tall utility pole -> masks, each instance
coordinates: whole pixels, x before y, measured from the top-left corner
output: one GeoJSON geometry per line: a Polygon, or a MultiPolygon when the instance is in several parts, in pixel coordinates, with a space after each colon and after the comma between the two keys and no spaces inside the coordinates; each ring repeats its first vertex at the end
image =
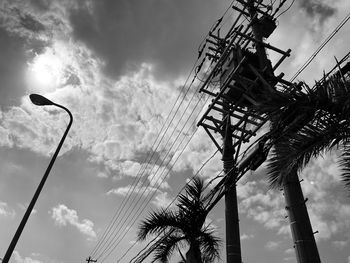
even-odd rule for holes
{"type": "Polygon", "coordinates": [[[307,209],[306,204],[307,199],[304,199],[299,179],[296,170],[288,176],[284,183],[283,187],[286,204],[286,208],[289,218],[292,235],[294,242],[294,247],[298,263],[320,263],[321,261],[319,255],[312,228],[307,209]]]}
{"type": "Polygon", "coordinates": [[[231,123],[229,114],[225,114],[227,115],[223,115],[224,119],[225,127],[224,125],[225,132],[223,142],[223,148],[222,159],[224,168],[224,172],[227,177],[227,181],[225,184],[226,191],[225,198],[225,211],[226,233],[226,262],[242,262],[241,256],[240,237],[239,222],[238,207],[236,187],[236,172],[234,160],[234,149],[232,145],[232,138],[231,123]]]}
{"type": "MultiPolygon", "coordinates": [[[[266,160],[268,152],[273,142],[268,134],[257,136],[261,129],[268,122],[268,116],[258,113],[253,109],[261,103],[269,102],[274,96],[280,98],[284,92],[293,92],[296,88],[295,84],[283,79],[284,74],[275,75],[275,71],[290,54],[291,50],[284,51],[263,41],[273,33],[276,27],[276,15],[287,0],[278,1],[250,0],[236,0],[232,6],[237,13],[236,18],[230,28],[226,28],[226,34],[222,38],[223,32],[219,26],[221,19],[210,31],[205,43],[199,50],[199,57],[202,61],[197,68],[197,75],[206,61],[209,66],[204,74],[199,92],[203,93],[213,98],[197,124],[203,128],[216,147],[221,152],[225,175],[204,198],[205,208],[208,212],[225,196],[226,241],[227,263],[242,263],[236,185],[237,181],[249,170],[255,170],[266,160]],[[269,60],[266,53],[267,49],[275,54],[275,64],[269,60]],[[254,136],[258,137],[255,143],[249,142],[254,136]]],[[[312,231],[299,182],[299,180],[285,183],[285,197],[293,234],[298,263],[317,263],[318,254],[315,242],[312,238],[312,231]],[[297,209],[298,205],[302,209],[297,209]]],[[[137,262],[143,261],[157,246],[156,242],[139,257],[137,262]]]]}
{"type": "MultiPolygon", "coordinates": [[[[210,32],[207,42],[213,45],[206,54],[215,65],[202,85],[200,91],[214,97],[208,109],[197,124],[203,127],[222,154],[222,159],[224,164],[225,178],[217,185],[208,198],[208,208],[210,209],[225,195],[226,241],[227,263],[242,263],[239,236],[238,210],[236,190],[236,182],[249,169],[255,170],[266,158],[267,153],[264,147],[265,139],[261,139],[257,146],[251,154],[245,154],[240,158],[243,144],[249,143],[249,139],[256,135],[257,131],[267,122],[266,116],[254,114],[253,108],[264,100],[268,101],[270,96],[280,96],[283,92],[294,89],[294,84],[283,79],[283,73],[276,77],[274,72],[286,57],[290,55],[290,50],[284,51],[264,42],[264,38],[268,38],[276,27],[276,20],[274,16],[286,1],[281,1],[277,9],[262,0],[237,0],[238,5],[231,6],[238,12],[238,17],[224,38],[219,38],[219,33],[210,32]],[[266,55],[266,48],[281,55],[280,59],[273,65],[266,55]],[[220,81],[220,87],[218,92],[214,92],[211,87],[214,78],[219,75],[220,81]],[[249,19],[246,24],[239,21],[242,16],[249,19]],[[223,142],[221,147],[217,134],[221,135],[223,142]],[[221,121],[217,116],[221,114],[221,121]]],[[[317,263],[319,257],[310,222],[297,175],[284,185],[285,197],[290,220],[297,257],[299,263],[317,263]]]]}

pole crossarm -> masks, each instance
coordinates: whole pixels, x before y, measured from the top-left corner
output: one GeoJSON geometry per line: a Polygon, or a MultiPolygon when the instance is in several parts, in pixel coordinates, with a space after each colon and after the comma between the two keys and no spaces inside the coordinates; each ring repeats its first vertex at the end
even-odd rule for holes
{"type": "Polygon", "coordinates": [[[209,58],[213,64],[212,69],[200,88],[200,92],[204,92],[213,98],[207,109],[199,121],[197,125],[203,127],[218,149],[222,152],[221,142],[220,142],[223,132],[223,124],[220,115],[228,114],[224,109],[229,109],[229,114],[232,125],[231,129],[235,149],[241,145],[249,142],[251,137],[255,136],[257,132],[267,121],[267,117],[254,114],[252,106],[257,105],[262,98],[269,95],[263,93],[278,93],[277,85],[285,88],[293,84],[283,79],[283,74],[276,77],[273,73],[283,61],[287,57],[290,55],[291,50],[284,51],[278,48],[259,40],[254,37],[252,25],[255,23],[260,23],[260,27],[264,29],[264,36],[271,34],[275,27],[275,21],[273,17],[269,15],[267,11],[273,10],[261,1],[256,1],[255,9],[257,12],[255,16],[250,19],[244,18],[247,17],[249,6],[247,1],[239,0],[240,7],[234,6],[233,8],[238,11],[237,19],[229,30],[224,38],[220,38],[219,33],[210,32],[208,39],[209,46],[208,50],[209,58]],[[280,57],[274,65],[268,60],[269,65],[266,65],[264,69],[260,69],[259,59],[256,50],[254,51],[256,45],[263,45],[263,47],[277,53],[280,57]],[[213,85],[219,79],[222,84],[214,90],[212,89],[213,85]],[[265,11],[258,11],[262,9],[269,9],[265,11]]]}
{"type": "MultiPolygon", "coordinates": [[[[255,170],[266,160],[268,152],[271,147],[271,143],[266,143],[269,139],[268,135],[264,135],[259,138],[257,143],[251,143],[251,139],[257,136],[259,132],[268,121],[268,117],[255,111],[254,107],[259,105],[263,100],[269,100],[271,96],[282,96],[285,91],[289,92],[296,88],[295,84],[283,78],[284,74],[275,74],[281,64],[291,53],[290,49],[285,51],[264,41],[271,35],[277,26],[275,17],[286,0],[278,1],[275,8],[273,1],[263,0],[236,0],[232,6],[235,17],[233,24],[229,26],[211,29],[204,43],[199,50],[198,58],[202,57],[202,61],[196,69],[197,78],[202,82],[198,91],[213,98],[196,125],[203,128],[219,151],[224,155],[223,139],[228,130],[232,141],[232,168],[226,169],[225,174],[215,186],[204,196],[204,206],[209,213],[225,194],[234,188],[237,182],[249,170],[255,170]],[[274,61],[270,61],[267,56],[266,51],[273,53],[274,61]],[[261,35],[256,35],[257,27],[261,35]]],[[[129,261],[135,263],[143,262],[155,249],[162,240],[158,239],[129,261]]]]}
{"type": "MultiPolygon", "coordinates": [[[[255,170],[266,158],[269,148],[259,143],[254,153],[246,155],[240,154],[252,145],[251,141],[268,121],[268,117],[263,114],[258,114],[255,110],[262,102],[267,101],[273,96],[283,96],[285,92],[289,92],[295,88],[295,84],[283,79],[284,73],[276,74],[276,71],[286,58],[290,56],[291,50],[283,50],[264,41],[273,33],[277,25],[275,15],[281,7],[281,3],[275,8],[269,1],[257,0],[238,0],[231,8],[237,12],[236,19],[228,30],[224,37],[220,37],[220,30],[210,32],[207,39],[207,56],[211,63],[210,71],[206,75],[199,90],[213,98],[196,125],[203,127],[220,152],[223,153],[222,139],[225,133],[225,118],[230,118],[230,129],[232,140],[234,169],[233,173],[235,177],[234,184],[250,169],[255,170]],[[274,62],[267,57],[267,50],[270,56],[273,52],[274,62]],[[219,81],[221,85],[216,85],[219,81]]],[[[207,196],[206,205],[209,210],[222,198],[230,187],[226,185],[229,178],[225,177],[215,186],[207,196]]],[[[267,142],[261,137],[263,142],[267,142]]]]}

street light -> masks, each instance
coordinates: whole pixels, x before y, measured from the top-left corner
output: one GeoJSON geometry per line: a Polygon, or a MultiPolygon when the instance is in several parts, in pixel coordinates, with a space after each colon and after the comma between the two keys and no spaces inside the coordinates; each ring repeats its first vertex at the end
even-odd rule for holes
{"type": "Polygon", "coordinates": [[[4,263],[8,263],[10,258],[17,243],[27,221],[31,213],[36,202],[43,187],[52,167],[61,148],[71,126],[73,121],[73,117],[71,113],[68,109],[61,105],[55,103],[40,95],[36,94],[31,94],[29,97],[33,104],[40,106],[52,105],[63,109],[69,114],[70,120],[65,132],[50,162],[40,183],[37,188],[33,197],[24,215],[10,244],[2,261],[4,263]]]}

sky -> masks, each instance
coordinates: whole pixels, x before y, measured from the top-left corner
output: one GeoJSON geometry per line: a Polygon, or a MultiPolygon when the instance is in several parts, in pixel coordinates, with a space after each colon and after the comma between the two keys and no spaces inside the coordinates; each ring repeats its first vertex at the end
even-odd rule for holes
{"type": "MultiPolygon", "coordinates": [[[[216,149],[204,131],[195,124],[207,102],[197,93],[198,79],[190,87],[191,78],[187,79],[198,57],[198,48],[212,26],[225,13],[223,23],[227,26],[233,21],[236,14],[229,8],[231,0],[142,0],[1,0],[0,5],[0,214],[0,259],[4,255],[28,204],[68,123],[68,115],[62,110],[52,106],[38,107],[30,102],[28,94],[38,93],[70,109],[74,117],[73,125],[13,254],[11,263],[58,263],[83,262],[90,255],[102,262],[129,262],[146,243],[135,243],[138,223],[151,211],[167,206],[190,178],[200,170],[199,174],[206,182],[220,173],[222,165],[219,155],[212,156],[216,149]],[[106,246],[98,246],[100,238],[115,217],[114,237],[106,246]],[[165,127],[169,127],[161,142],[158,135],[165,131],[165,127]],[[173,118],[168,114],[177,108],[177,113],[173,118]],[[151,165],[144,166],[151,156],[151,165]]],[[[238,188],[242,258],[244,262],[296,262],[282,191],[270,189],[266,179],[266,169],[264,165],[254,172],[249,172],[239,181],[238,188]]],[[[336,160],[337,152],[331,152],[311,162],[300,175],[310,217],[322,262],[350,263],[350,213],[349,194],[342,184],[336,160]]],[[[294,4],[278,18],[278,27],[267,42],[283,50],[292,49],[291,55],[279,68],[289,79],[350,11],[350,2],[346,0],[295,0],[294,4]]],[[[339,59],[349,52],[350,24],[346,24],[298,78],[311,85],[326,71],[334,66],[335,56],[339,59]]],[[[216,229],[218,236],[224,240],[224,208],[222,202],[209,214],[208,220],[216,229]]],[[[226,262],[223,245],[220,262],[226,262]]],[[[293,2],[288,0],[280,13],[293,2]]]]}

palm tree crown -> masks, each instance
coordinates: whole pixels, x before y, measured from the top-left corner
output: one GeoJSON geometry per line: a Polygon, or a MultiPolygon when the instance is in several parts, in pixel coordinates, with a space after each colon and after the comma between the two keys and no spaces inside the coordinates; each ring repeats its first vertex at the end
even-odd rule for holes
{"type": "Polygon", "coordinates": [[[204,224],[208,211],[204,208],[203,199],[204,184],[202,180],[196,176],[191,183],[186,185],[185,189],[185,193],[178,196],[177,210],[171,211],[163,209],[157,212],[152,212],[146,220],[142,221],[139,229],[138,236],[139,240],[145,240],[149,235],[154,234],[160,236],[162,239],[159,246],[154,250],[154,259],[163,262],[167,262],[175,250],[188,246],[189,250],[186,254],[186,260],[183,256],[183,260],[189,263],[213,262],[219,258],[219,239],[214,236],[212,228],[204,224]]]}
{"type": "Polygon", "coordinates": [[[309,162],[311,158],[316,157],[332,149],[338,149],[342,151],[339,162],[342,167],[342,176],[347,187],[350,187],[350,117],[349,113],[350,105],[350,81],[345,79],[339,75],[335,75],[327,79],[324,79],[311,88],[303,84],[303,89],[296,90],[293,92],[283,94],[283,96],[274,96],[274,101],[267,101],[260,104],[256,109],[259,112],[267,115],[271,122],[271,129],[270,134],[271,142],[274,146],[269,164],[269,178],[272,185],[276,187],[281,185],[288,175],[294,170],[300,171],[309,162]]]}

